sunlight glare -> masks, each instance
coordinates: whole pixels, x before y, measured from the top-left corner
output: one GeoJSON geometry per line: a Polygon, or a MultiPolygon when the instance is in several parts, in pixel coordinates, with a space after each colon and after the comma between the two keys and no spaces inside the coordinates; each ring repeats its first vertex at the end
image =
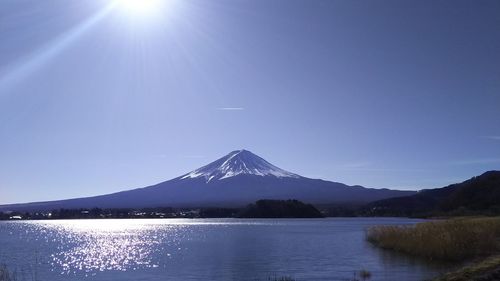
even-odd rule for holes
{"type": "Polygon", "coordinates": [[[141,18],[146,19],[157,16],[165,9],[166,4],[168,4],[169,0],[115,0],[114,3],[118,9],[129,17],[136,18],[141,18]]]}

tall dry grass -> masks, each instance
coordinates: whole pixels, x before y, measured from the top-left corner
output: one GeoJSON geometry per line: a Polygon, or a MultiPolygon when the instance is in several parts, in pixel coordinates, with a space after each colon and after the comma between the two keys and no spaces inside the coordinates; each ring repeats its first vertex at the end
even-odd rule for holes
{"type": "Polygon", "coordinates": [[[16,281],[18,280],[17,275],[15,272],[11,272],[5,265],[0,265],[0,281],[16,281]]]}
{"type": "Polygon", "coordinates": [[[471,218],[455,219],[420,223],[413,226],[376,226],[368,229],[366,233],[366,239],[370,242],[382,248],[394,250],[430,259],[451,260],[461,260],[476,256],[491,254],[500,251],[500,217],[492,218],[471,218]]]}

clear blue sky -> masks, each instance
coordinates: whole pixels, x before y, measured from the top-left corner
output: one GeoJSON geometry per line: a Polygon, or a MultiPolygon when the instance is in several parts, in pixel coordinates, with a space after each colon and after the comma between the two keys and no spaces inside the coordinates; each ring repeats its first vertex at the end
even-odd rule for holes
{"type": "Polygon", "coordinates": [[[149,185],[176,177],[237,149],[248,149],[282,168],[305,176],[373,187],[412,189],[440,187],[500,167],[500,1],[420,0],[411,1],[291,0],[213,0],[170,1],[148,13],[132,12],[109,0],[68,1],[64,0],[2,0],[0,6],[0,203],[8,203],[58,199],[102,194],[149,185]]]}

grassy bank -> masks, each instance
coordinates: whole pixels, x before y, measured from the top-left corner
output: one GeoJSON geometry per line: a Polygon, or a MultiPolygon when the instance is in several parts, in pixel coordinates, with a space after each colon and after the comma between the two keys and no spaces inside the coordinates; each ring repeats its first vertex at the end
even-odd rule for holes
{"type": "Polygon", "coordinates": [[[430,259],[446,260],[451,261],[458,261],[479,256],[491,255],[500,251],[500,217],[494,217],[492,218],[466,218],[420,223],[413,226],[378,226],[368,229],[366,235],[367,240],[380,247],[430,259]]]}
{"type": "Polygon", "coordinates": [[[470,264],[458,270],[436,278],[435,281],[487,281],[500,280],[500,217],[491,217],[487,218],[464,218],[420,223],[413,226],[378,226],[368,229],[366,235],[367,240],[379,247],[397,251],[434,260],[459,261],[467,260],[470,264]]]}
{"type": "Polygon", "coordinates": [[[500,280],[500,256],[496,255],[488,258],[482,261],[473,263],[458,270],[444,275],[434,279],[433,281],[489,281],[500,280]]]}

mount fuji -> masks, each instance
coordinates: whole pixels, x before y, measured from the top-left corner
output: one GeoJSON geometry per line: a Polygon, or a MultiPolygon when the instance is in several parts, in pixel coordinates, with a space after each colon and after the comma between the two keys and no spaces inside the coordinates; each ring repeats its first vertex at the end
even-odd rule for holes
{"type": "Polygon", "coordinates": [[[0,206],[0,210],[49,210],[63,208],[125,208],[158,207],[237,207],[245,205],[260,199],[295,199],[317,204],[344,203],[365,203],[378,200],[415,194],[415,191],[405,191],[367,188],[360,186],[349,186],[341,183],[303,177],[276,167],[262,158],[246,150],[236,150],[207,165],[176,178],[150,186],[106,195],[65,200],[6,205],[0,206]]]}
{"type": "Polygon", "coordinates": [[[240,175],[272,176],[280,178],[284,178],[288,177],[293,178],[300,178],[300,176],[281,169],[271,164],[262,158],[246,150],[238,150],[230,153],[224,157],[217,160],[199,169],[193,171],[181,177],[181,179],[195,178],[199,178],[201,177],[205,179],[207,183],[213,180],[220,180],[240,175]]]}

